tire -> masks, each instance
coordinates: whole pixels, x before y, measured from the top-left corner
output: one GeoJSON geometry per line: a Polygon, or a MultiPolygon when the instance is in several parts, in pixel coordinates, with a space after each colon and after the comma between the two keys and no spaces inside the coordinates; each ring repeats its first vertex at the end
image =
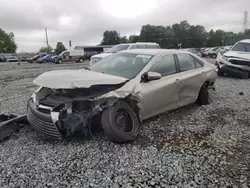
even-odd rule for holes
{"type": "Polygon", "coordinates": [[[207,90],[207,83],[204,83],[201,88],[199,92],[199,93],[196,103],[200,105],[208,105],[209,103],[209,94],[207,90]]]}
{"type": "Polygon", "coordinates": [[[137,136],[139,132],[140,127],[140,123],[138,118],[131,106],[127,103],[123,101],[119,101],[114,105],[104,110],[101,118],[102,126],[103,129],[105,134],[109,139],[112,142],[119,143],[123,143],[134,140],[137,136]]]}
{"type": "Polygon", "coordinates": [[[218,76],[224,76],[224,72],[221,72],[219,69],[218,71],[218,76]]]}
{"type": "Polygon", "coordinates": [[[242,73],[242,74],[241,78],[244,79],[248,79],[249,77],[249,72],[245,71],[242,73]]]}
{"type": "Polygon", "coordinates": [[[82,63],[84,62],[84,59],[80,59],[79,62],[82,63]]]}
{"type": "Polygon", "coordinates": [[[62,64],[62,60],[61,59],[57,62],[60,64],[62,64]]]}
{"type": "Polygon", "coordinates": [[[32,60],[32,63],[36,63],[36,61],[34,60],[32,60]]]}

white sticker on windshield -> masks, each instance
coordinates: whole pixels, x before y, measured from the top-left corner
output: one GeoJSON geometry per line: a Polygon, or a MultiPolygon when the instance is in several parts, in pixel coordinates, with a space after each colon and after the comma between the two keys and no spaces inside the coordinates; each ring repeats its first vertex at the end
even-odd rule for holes
{"type": "Polygon", "coordinates": [[[138,55],[135,57],[143,58],[147,58],[148,59],[152,57],[149,55],[138,55]]]}

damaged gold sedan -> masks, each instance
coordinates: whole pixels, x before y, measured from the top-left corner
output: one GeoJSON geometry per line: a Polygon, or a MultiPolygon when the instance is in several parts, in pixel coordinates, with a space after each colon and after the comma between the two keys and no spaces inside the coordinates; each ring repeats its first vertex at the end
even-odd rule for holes
{"type": "Polygon", "coordinates": [[[87,132],[99,122],[105,134],[112,142],[125,142],[130,141],[136,138],[139,132],[141,122],[146,119],[191,103],[196,102],[202,105],[208,104],[209,99],[208,90],[214,83],[217,77],[216,67],[190,52],[177,50],[147,49],[139,49],[120,52],[105,58],[96,64],[87,69],[77,70],[62,70],[47,72],[37,77],[33,82],[40,87],[32,96],[28,102],[28,107],[27,118],[29,122],[37,131],[57,139],[71,136],[74,132],[79,131],[87,132]]]}

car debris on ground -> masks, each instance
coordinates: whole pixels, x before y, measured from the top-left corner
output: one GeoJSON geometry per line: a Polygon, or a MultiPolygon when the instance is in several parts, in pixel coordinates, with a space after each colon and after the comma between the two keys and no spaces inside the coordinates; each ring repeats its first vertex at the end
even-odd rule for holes
{"type": "Polygon", "coordinates": [[[26,115],[18,117],[14,115],[10,114],[10,115],[1,114],[0,117],[0,141],[2,141],[6,138],[10,136],[12,134],[20,130],[23,126],[28,124],[28,123],[26,115]]]}

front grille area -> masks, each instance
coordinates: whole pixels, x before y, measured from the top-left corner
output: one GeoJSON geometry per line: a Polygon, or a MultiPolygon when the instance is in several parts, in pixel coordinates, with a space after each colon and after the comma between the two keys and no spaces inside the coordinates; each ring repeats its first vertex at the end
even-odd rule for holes
{"type": "Polygon", "coordinates": [[[27,116],[27,118],[32,127],[39,132],[48,136],[55,139],[59,139],[60,140],[62,138],[58,128],[57,127],[53,122],[51,118],[50,114],[43,113],[36,109],[32,100],[31,98],[28,103],[27,116]]]}
{"type": "Polygon", "coordinates": [[[248,61],[240,60],[230,59],[229,62],[236,65],[243,65],[250,66],[250,62],[248,61]]]}

